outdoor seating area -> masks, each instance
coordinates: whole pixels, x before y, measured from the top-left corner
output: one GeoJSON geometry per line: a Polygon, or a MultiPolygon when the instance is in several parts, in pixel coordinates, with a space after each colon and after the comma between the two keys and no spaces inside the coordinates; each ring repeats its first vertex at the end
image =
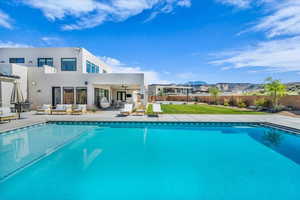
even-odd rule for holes
{"type": "Polygon", "coordinates": [[[5,121],[11,121],[9,120],[17,119],[17,117],[16,113],[12,113],[10,107],[1,107],[0,110],[0,122],[5,121]]]}
{"type": "Polygon", "coordinates": [[[36,113],[36,114],[45,115],[65,115],[70,114],[75,115],[79,115],[87,113],[87,105],[83,104],[76,105],[74,106],[70,104],[59,104],[54,107],[48,104],[44,104],[43,106],[37,108],[36,113]]]}

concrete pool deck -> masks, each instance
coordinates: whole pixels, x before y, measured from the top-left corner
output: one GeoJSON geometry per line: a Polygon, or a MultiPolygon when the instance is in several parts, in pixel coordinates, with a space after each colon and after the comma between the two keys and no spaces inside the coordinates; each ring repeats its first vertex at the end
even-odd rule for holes
{"type": "Polygon", "coordinates": [[[293,117],[276,114],[254,115],[249,115],[245,114],[241,115],[221,115],[215,114],[211,115],[201,114],[163,114],[158,117],[138,116],[133,115],[125,117],[118,117],[119,111],[102,111],[100,112],[82,115],[35,115],[35,112],[22,113],[22,119],[0,124],[0,133],[3,132],[32,125],[49,121],[98,121],[111,122],[115,121],[132,122],[266,122],[295,129],[300,129],[300,118],[293,117]]]}

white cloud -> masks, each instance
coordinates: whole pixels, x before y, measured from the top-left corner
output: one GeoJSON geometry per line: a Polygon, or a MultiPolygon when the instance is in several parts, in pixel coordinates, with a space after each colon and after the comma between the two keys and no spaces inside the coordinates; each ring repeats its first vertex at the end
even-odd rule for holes
{"type": "Polygon", "coordinates": [[[106,21],[123,21],[131,17],[139,14],[146,10],[151,10],[155,13],[152,17],[160,13],[164,13],[171,12],[176,6],[183,7],[191,7],[191,0],[108,0],[104,1],[92,0],[45,0],[44,1],[38,0],[21,0],[26,4],[31,6],[35,8],[41,9],[45,16],[50,20],[62,20],[68,16],[74,18],[75,22],[71,24],[65,24],[62,28],[65,30],[77,30],[81,29],[90,28],[100,25],[106,21]]]}
{"type": "MultiPolygon", "coordinates": [[[[221,70],[226,70],[234,68],[246,68],[259,67],[265,71],[281,72],[292,71],[299,73],[300,69],[300,1],[296,0],[246,0],[240,5],[238,0],[217,0],[226,3],[230,3],[235,6],[248,8],[257,6],[261,6],[265,12],[263,17],[256,22],[252,23],[254,26],[244,32],[255,31],[255,32],[259,31],[265,34],[267,38],[273,38],[263,42],[259,42],[255,45],[234,51],[227,51],[217,54],[218,58],[210,63],[222,66],[221,70]]],[[[262,70],[255,70],[256,73],[262,70]]]]}
{"type": "Polygon", "coordinates": [[[286,35],[293,35],[300,34],[300,1],[296,0],[284,0],[286,1],[282,1],[276,5],[272,4],[271,13],[263,18],[252,30],[259,31],[265,31],[267,36],[270,38],[277,36],[286,35]]]}
{"type": "Polygon", "coordinates": [[[191,7],[192,3],[191,5],[191,0],[180,0],[182,1],[178,1],[177,4],[178,5],[184,7],[191,7]]]}
{"type": "Polygon", "coordinates": [[[223,3],[223,4],[235,6],[239,8],[246,8],[250,7],[250,5],[253,0],[217,0],[217,2],[223,3]]]}
{"type": "Polygon", "coordinates": [[[104,56],[99,58],[102,60],[110,66],[112,67],[112,72],[115,73],[144,73],[145,78],[145,82],[146,84],[159,83],[169,83],[169,81],[163,80],[161,78],[161,73],[151,70],[144,70],[139,67],[136,67],[128,66],[117,59],[109,57],[104,56]]]}
{"type": "Polygon", "coordinates": [[[15,43],[10,41],[6,42],[0,41],[0,48],[18,48],[33,47],[30,45],[19,43],[15,43]]]}
{"type": "Polygon", "coordinates": [[[58,37],[45,36],[40,39],[46,44],[49,45],[56,44],[56,43],[61,41],[62,40],[58,37]]]}
{"type": "Polygon", "coordinates": [[[7,14],[0,10],[0,26],[5,27],[3,28],[11,29],[13,28],[11,23],[12,21],[12,20],[7,14]]]}
{"type": "Polygon", "coordinates": [[[265,42],[261,42],[256,45],[250,47],[229,52],[224,52],[216,55],[220,57],[210,63],[212,64],[221,65],[225,69],[234,68],[257,67],[261,67],[261,68],[276,72],[296,71],[300,71],[300,36],[284,39],[273,40],[265,42]]]}
{"type": "Polygon", "coordinates": [[[177,74],[176,73],[176,77],[180,79],[182,81],[188,81],[193,79],[196,78],[197,74],[190,72],[185,72],[177,74]]]}

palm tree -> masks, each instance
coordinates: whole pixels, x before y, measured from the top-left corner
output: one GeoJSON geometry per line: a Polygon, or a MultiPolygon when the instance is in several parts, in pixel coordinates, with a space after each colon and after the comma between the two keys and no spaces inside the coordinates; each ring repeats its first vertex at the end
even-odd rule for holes
{"type": "Polygon", "coordinates": [[[219,95],[220,91],[217,87],[210,87],[209,89],[209,93],[212,94],[210,95],[214,97],[214,101],[216,105],[217,103],[217,99],[219,95]]]}
{"type": "Polygon", "coordinates": [[[266,93],[270,96],[271,96],[272,100],[273,107],[278,107],[278,103],[280,98],[286,95],[286,86],[283,84],[282,84],[280,80],[274,80],[270,77],[266,79],[266,84],[264,85],[264,89],[266,93]]]}

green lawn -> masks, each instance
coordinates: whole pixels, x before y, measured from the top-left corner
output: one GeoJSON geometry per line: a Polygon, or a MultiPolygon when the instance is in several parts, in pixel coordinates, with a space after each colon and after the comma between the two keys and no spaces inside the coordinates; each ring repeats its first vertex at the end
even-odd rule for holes
{"type": "MultiPolygon", "coordinates": [[[[191,104],[185,105],[187,104],[179,105],[170,104],[168,105],[161,105],[164,114],[264,114],[261,112],[249,111],[232,108],[219,106],[215,106],[202,104],[194,105],[195,104],[191,104]]],[[[147,113],[152,111],[152,105],[149,105],[147,112],[147,113]]]]}

